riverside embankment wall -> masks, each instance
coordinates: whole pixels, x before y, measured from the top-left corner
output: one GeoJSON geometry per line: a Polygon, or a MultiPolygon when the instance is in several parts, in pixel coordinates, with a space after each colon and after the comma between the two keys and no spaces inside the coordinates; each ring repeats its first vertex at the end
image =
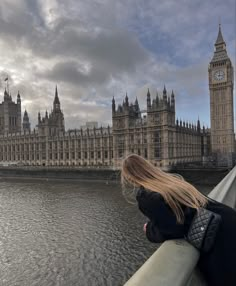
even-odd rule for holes
{"type": "Polygon", "coordinates": [[[36,167],[0,167],[0,178],[24,178],[39,179],[43,178],[48,179],[53,179],[76,180],[98,180],[115,181],[119,179],[119,172],[114,170],[108,169],[87,169],[65,168],[58,168],[36,167]]]}
{"type": "MultiPolygon", "coordinates": [[[[75,168],[71,168],[39,167],[23,166],[19,167],[11,166],[7,167],[2,165],[0,168],[0,178],[11,178],[15,177],[20,178],[36,178],[55,179],[90,180],[94,180],[119,181],[120,177],[120,170],[107,169],[75,168]]],[[[224,176],[228,173],[228,170],[206,169],[180,169],[172,172],[182,175],[185,179],[191,183],[195,184],[210,185],[214,186],[215,185],[222,180],[224,176]]]]}

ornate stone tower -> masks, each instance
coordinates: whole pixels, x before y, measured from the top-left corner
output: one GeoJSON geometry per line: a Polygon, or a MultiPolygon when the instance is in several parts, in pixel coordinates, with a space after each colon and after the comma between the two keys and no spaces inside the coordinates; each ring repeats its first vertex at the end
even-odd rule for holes
{"type": "Polygon", "coordinates": [[[17,99],[17,128],[18,130],[16,131],[21,131],[21,121],[22,123],[21,115],[21,97],[19,92],[18,90],[17,99]]]}
{"type": "Polygon", "coordinates": [[[28,131],[29,133],[30,129],[30,123],[28,114],[26,110],[25,110],[23,118],[23,122],[22,125],[24,133],[26,131],[28,131]]]}
{"type": "Polygon", "coordinates": [[[148,160],[155,164],[155,163],[159,162],[160,166],[167,165],[169,164],[169,159],[174,157],[174,139],[173,137],[175,125],[175,96],[173,90],[170,96],[167,95],[167,91],[164,85],[163,93],[162,97],[157,94],[155,98],[154,97],[151,103],[151,97],[149,89],[147,95],[147,124],[148,160]]]}
{"type": "Polygon", "coordinates": [[[131,153],[134,153],[142,156],[154,164],[162,167],[170,165],[170,161],[175,157],[174,150],[175,144],[174,140],[175,132],[175,96],[173,91],[168,95],[164,85],[163,96],[159,98],[158,93],[151,101],[151,95],[149,89],[147,93],[147,109],[141,111],[139,105],[137,98],[134,103],[130,103],[127,94],[126,94],[124,102],[116,108],[115,99],[112,100],[113,142],[114,166],[120,166],[122,159],[131,153]]]}
{"type": "Polygon", "coordinates": [[[4,96],[4,100],[0,105],[0,134],[14,133],[22,131],[21,130],[21,100],[19,92],[18,91],[17,99],[17,103],[13,102],[12,97],[8,90],[5,89],[4,96]]]}
{"type": "Polygon", "coordinates": [[[129,102],[127,94],[126,95],[122,105],[118,105],[117,110],[116,107],[115,100],[113,97],[112,104],[112,118],[113,130],[112,128],[113,136],[113,149],[114,165],[119,166],[122,160],[130,153],[134,153],[135,148],[138,149],[136,145],[140,145],[140,142],[135,142],[135,135],[136,125],[141,123],[141,115],[139,105],[137,97],[134,104],[129,102]]]}
{"type": "Polygon", "coordinates": [[[213,57],[209,65],[208,71],[209,77],[210,103],[211,131],[211,150],[218,166],[225,166],[232,167],[235,149],[234,121],[233,100],[233,90],[234,82],[233,67],[230,59],[227,54],[226,48],[226,44],[223,38],[220,24],[217,39],[215,43],[215,49],[213,57]]]}
{"type": "Polygon", "coordinates": [[[61,132],[65,132],[64,116],[60,106],[60,104],[57,87],[56,87],[55,91],[55,95],[53,103],[53,109],[51,113],[49,115],[47,111],[45,113],[45,117],[41,118],[41,114],[39,112],[38,117],[38,129],[40,136],[56,136],[61,132]]]}

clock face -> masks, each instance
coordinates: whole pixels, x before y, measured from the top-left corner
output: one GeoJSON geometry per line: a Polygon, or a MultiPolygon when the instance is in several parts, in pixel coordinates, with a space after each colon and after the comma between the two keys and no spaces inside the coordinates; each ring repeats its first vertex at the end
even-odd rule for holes
{"type": "Polygon", "coordinates": [[[218,70],[214,72],[214,80],[220,81],[225,79],[225,72],[222,70],[218,70]]]}

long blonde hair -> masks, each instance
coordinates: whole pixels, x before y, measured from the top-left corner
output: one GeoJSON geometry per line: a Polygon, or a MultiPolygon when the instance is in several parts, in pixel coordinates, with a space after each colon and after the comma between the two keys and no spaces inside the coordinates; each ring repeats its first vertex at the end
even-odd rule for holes
{"type": "Polygon", "coordinates": [[[146,189],[151,191],[158,192],[163,197],[165,201],[170,207],[174,213],[176,217],[178,223],[184,223],[184,214],[181,206],[185,206],[197,209],[206,205],[208,200],[205,196],[198,191],[194,186],[178,177],[164,172],[160,169],[154,166],[142,157],[135,154],[131,154],[124,159],[122,165],[121,176],[122,184],[125,189],[126,183],[131,184],[135,187],[142,186],[146,189]]]}

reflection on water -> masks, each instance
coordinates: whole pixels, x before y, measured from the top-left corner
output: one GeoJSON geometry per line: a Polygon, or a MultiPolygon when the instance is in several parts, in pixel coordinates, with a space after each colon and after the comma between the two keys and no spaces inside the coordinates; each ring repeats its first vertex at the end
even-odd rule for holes
{"type": "Polygon", "coordinates": [[[92,182],[28,181],[18,180],[6,181],[0,180],[0,260],[1,286],[32,286],[36,285],[45,286],[76,286],[109,285],[114,286],[122,285],[142,264],[156,249],[156,245],[148,242],[143,234],[142,229],[145,219],[135,205],[128,204],[123,197],[119,185],[115,184],[106,184],[102,182],[92,182]]]}

